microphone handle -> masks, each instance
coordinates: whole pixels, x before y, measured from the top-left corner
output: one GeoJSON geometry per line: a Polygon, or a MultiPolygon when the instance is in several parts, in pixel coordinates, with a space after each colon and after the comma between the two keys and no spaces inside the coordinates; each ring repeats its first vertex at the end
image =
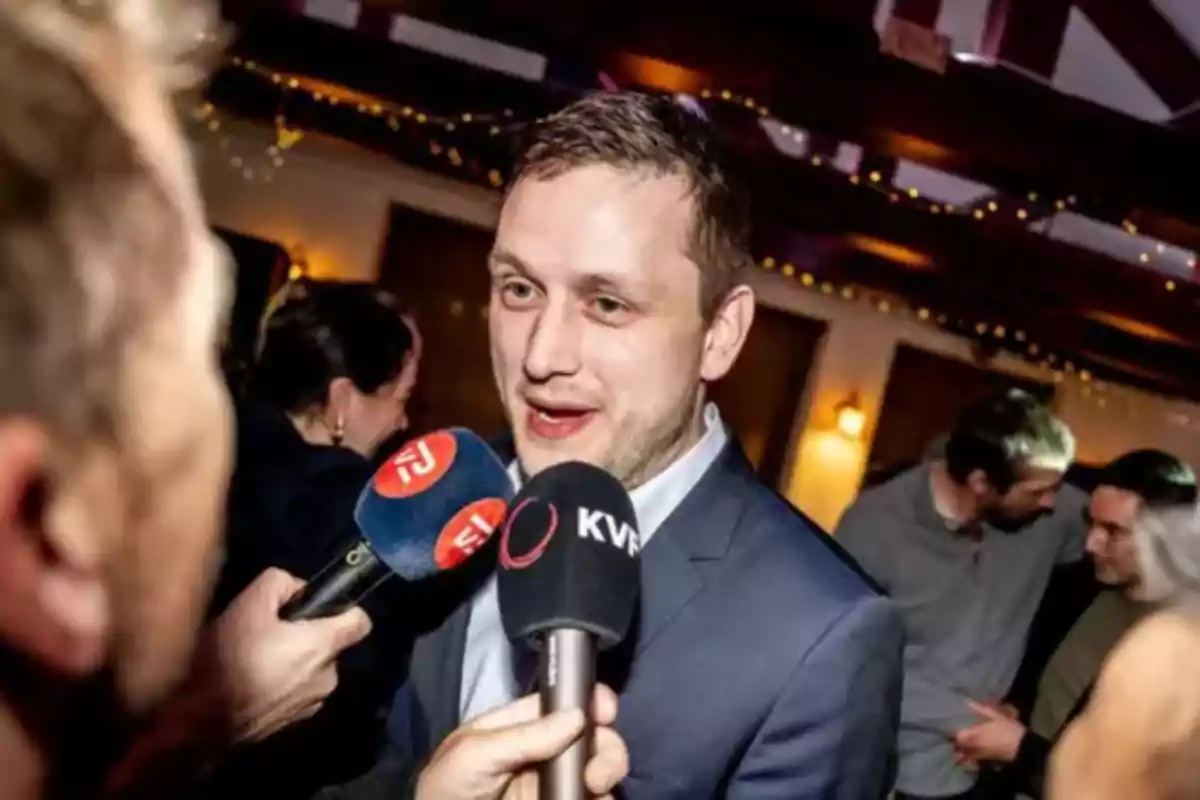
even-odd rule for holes
{"type": "Polygon", "coordinates": [[[315,576],[280,609],[280,618],[286,621],[296,621],[335,616],[358,604],[367,594],[393,574],[365,542],[360,540],[354,544],[341,556],[331,562],[315,576]]]}
{"type": "Polygon", "coordinates": [[[583,710],[587,721],[584,736],[555,758],[541,765],[539,779],[539,800],[588,800],[591,796],[586,789],[584,771],[591,754],[592,734],[592,699],[595,683],[596,646],[594,636],[582,630],[564,628],[550,631],[543,641],[539,654],[538,676],[542,715],[546,716],[558,710],[576,708],[583,710]]]}

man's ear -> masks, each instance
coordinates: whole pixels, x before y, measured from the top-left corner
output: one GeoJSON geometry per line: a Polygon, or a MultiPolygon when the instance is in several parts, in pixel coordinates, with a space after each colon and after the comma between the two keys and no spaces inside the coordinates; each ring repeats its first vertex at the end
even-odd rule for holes
{"type": "Polygon", "coordinates": [[[967,477],[967,485],[977,496],[985,496],[992,493],[993,488],[984,470],[980,469],[975,469],[970,472],[967,477]]]}
{"type": "Polygon", "coordinates": [[[55,543],[55,535],[47,528],[54,489],[49,477],[49,442],[41,426],[24,420],[0,420],[0,638],[30,659],[68,676],[83,676],[98,668],[104,657],[109,625],[108,596],[99,570],[74,565],[55,543]]]}
{"type": "Polygon", "coordinates": [[[706,334],[700,374],[704,381],[713,382],[725,376],[733,365],[747,338],[753,322],[755,310],[755,297],[752,289],[745,285],[738,285],[724,296],[714,314],[706,334]]]}

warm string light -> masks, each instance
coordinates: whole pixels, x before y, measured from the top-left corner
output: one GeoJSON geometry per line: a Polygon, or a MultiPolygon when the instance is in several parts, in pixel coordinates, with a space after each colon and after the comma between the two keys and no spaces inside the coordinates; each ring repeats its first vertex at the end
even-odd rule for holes
{"type": "Polygon", "coordinates": [[[718,100],[725,103],[735,105],[753,111],[761,117],[767,117],[771,116],[769,109],[748,95],[736,93],[727,89],[714,90],[710,89],[704,89],[699,93],[702,100],[718,100]]]}
{"type": "MultiPolygon", "coordinates": [[[[749,109],[764,117],[770,117],[770,110],[751,96],[724,89],[707,88],[700,91],[700,99],[711,102],[720,102],[749,109]]],[[[871,169],[865,176],[856,171],[848,174],[847,178],[852,184],[865,188],[875,189],[886,194],[890,202],[898,202],[901,198],[891,187],[883,183],[883,175],[879,170],[871,169]]],[[[923,201],[919,189],[911,187],[902,187],[901,191],[912,201],[922,201],[915,204],[933,214],[952,214],[959,213],[953,204],[947,204],[931,201],[923,201]]],[[[807,159],[811,165],[841,172],[829,159],[821,154],[813,154],[807,159]]],[[[1053,201],[1054,206],[1060,210],[1076,205],[1078,199],[1073,195],[1053,201]]],[[[783,134],[795,132],[798,141],[802,139],[801,128],[778,119],[783,134]]],[[[1018,206],[1013,215],[1019,220],[1028,220],[1029,210],[1018,206]]],[[[997,213],[1000,207],[994,200],[987,203],[987,212],[997,213]]],[[[1036,203],[1039,197],[1038,193],[1030,191],[1028,195],[1029,201],[1036,203]]],[[[987,215],[980,210],[969,215],[981,220],[987,215]]],[[[969,209],[962,209],[961,214],[968,215],[969,209]]]]}
{"type": "MultiPolygon", "coordinates": [[[[922,208],[932,214],[957,214],[982,221],[990,215],[1001,214],[1000,204],[993,200],[987,202],[985,207],[957,211],[953,205],[923,200],[917,187],[905,187],[901,190],[911,200],[910,204],[922,208]]],[[[699,95],[703,99],[712,102],[722,102],[750,109],[765,117],[770,116],[769,110],[753,98],[727,89],[703,89],[699,95]]],[[[890,203],[899,203],[903,197],[883,182],[883,173],[873,168],[864,175],[856,171],[848,174],[847,178],[852,185],[878,191],[886,195],[890,203]]],[[[1078,198],[1074,194],[1046,201],[1056,210],[1060,212],[1078,206],[1078,198]]],[[[830,160],[820,154],[812,154],[808,160],[811,165],[841,172],[830,160]]],[[[1019,222],[1028,222],[1030,215],[1029,209],[1019,205],[1011,212],[1019,222]]],[[[802,138],[796,126],[779,120],[784,134],[796,131],[797,141],[802,138]]],[[[1149,252],[1140,254],[1139,262],[1149,264],[1155,257],[1149,252]]],[[[1026,195],[1030,203],[1039,203],[1040,195],[1035,191],[1030,191],[1026,195]]],[[[1126,220],[1123,225],[1132,236],[1137,234],[1136,226],[1126,220]]],[[[1167,281],[1165,287],[1167,291],[1173,291],[1177,288],[1174,281],[1167,281]]],[[[1155,248],[1158,254],[1164,253],[1165,245],[1159,241],[1155,248]]],[[[1188,260],[1189,268],[1196,269],[1197,259],[1193,257],[1188,260]]]]}
{"type": "MultiPolygon", "coordinates": [[[[416,124],[436,137],[435,130],[453,134],[461,130],[486,128],[489,136],[496,136],[519,128],[524,122],[515,119],[512,110],[459,112],[451,115],[438,114],[409,105],[359,95],[349,102],[360,114],[380,119],[394,132],[399,132],[405,124],[416,124]]],[[[342,103],[338,96],[322,89],[326,84],[270,68],[251,59],[233,57],[230,62],[233,66],[269,80],[286,92],[303,91],[315,102],[337,106],[342,103]]],[[[984,208],[957,210],[953,204],[924,200],[918,188],[903,187],[908,203],[934,214],[961,214],[979,220],[1000,212],[999,204],[991,199],[984,208]]],[[[751,96],[728,89],[705,88],[699,93],[702,100],[727,104],[748,110],[764,118],[771,116],[769,108],[751,96]]],[[[883,183],[883,174],[877,170],[870,170],[865,178],[856,171],[847,176],[852,184],[882,192],[892,204],[903,199],[892,187],[883,183]]],[[[429,149],[431,155],[444,158],[453,168],[461,169],[469,159],[464,159],[459,148],[445,146],[436,138],[431,138],[429,149]]],[[[503,186],[504,176],[494,165],[482,174],[493,188],[503,186]]],[[[812,166],[838,171],[836,165],[820,154],[812,154],[808,160],[812,166]]],[[[804,137],[802,129],[778,119],[782,132],[802,141],[804,137]]],[[[1075,194],[1051,201],[1059,212],[1078,203],[1075,194]]],[[[1029,219],[1029,209],[1018,207],[1012,212],[1016,219],[1023,222],[1029,219]]],[[[1137,227],[1126,219],[1121,225],[1132,235],[1136,235],[1137,227]]],[[[1138,257],[1142,264],[1148,264],[1154,258],[1148,251],[1138,257]]],[[[1031,191],[1026,195],[1031,203],[1039,202],[1039,193],[1031,191]]],[[[1158,254],[1164,253],[1165,247],[1160,241],[1155,248],[1158,254]]],[[[1175,291],[1174,281],[1167,281],[1167,291],[1175,291]]],[[[1195,269],[1196,259],[1192,257],[1187,264],[1195,269]]],[[[256,174],[252,168],[243,168],[243,173],[256,174]]],[[[278,160],[279,153],[272,153],[272,160],[278,160]]],[[[265,173],[264,181],[270,181],[270,173],[265,173]]]]}
{"type": "MultiPolygon", "coordinates": [[[[1138,262],[1143,265],[1151,265],[1159,260],[1165,254],[1167,245],[1161,241],[1156,241],[1151,249],[1140,252],[1138,258],[1138,262]]],[[[1131,220],[1125,219],[1121,224],[1122,229],[1132,238],[1138,237],[1139,229],[1131,220]]],[[[1164,288],[1169,292],[1174,292],[1177,288],[1176,280],[1168,279],[1164,283],[1164,288]]],[[[1187,259],[1186,264],[1189,269],[1195,270],[1197,265],[1197,258],[1193,255],[1187,259]]]]}
{"type": "Polygon", "coordinates": [[[415,126],[428,140],[428,153],[459,171],[467,172],[474,178],[495,188],[501,187],[505,180],[504,165],[480,165],[477,159],[467,157],[457,140],[465,134],[486,131],[487,136],[497,136],[513,132],[525,123],[516,119],[512,109],[496,111],[465,111],[452,114],[440,114],[409,104],[393,102],[350,91],[332,93],[328,84],[270,68],[253,60],[235,57],[230,60],[231,65],[277,85],[285,95],[302,93],[315,103],[344,108],[377,121],[394,133],[399,133],[407,127],[415,126]]]}
{"type": "MultiPolygon", "coordinates": [[[[360,114],[382,120],[392,132],[399,132],[404,125],[417,125],[430,136],[429,153],[460,171],[471,159],[465,159],[459,146],[446,146],[438,138],[438,131],[451,135],[471,129],[486,129],[490,137],[514,131],[526,123],[516,119],[511,108],[497,111],[468,111],[449,115],[439,114],[407,104],[395,103],[361,95],[346,104],[321,84],[298,75],[289,74],[240,57],[233,57],[230,63],[234,66],[268,80],[286,92],[305,92],[314,102],[351,106],[360,114]]],[[[925,200],[916,187],[903,187],[905,199],[884,181],[881,171],[871,169],[865,177],[855,171],[847,177],[853,185],[881,192],[892,203],[905,202],[935,215],[946,214],[972,217],[978,221],[1000,212],[999,204],[990,200],[985,208],[957,209],[954,204],[925,200]]],[[[727,104],[748,110],[763,118],[772,117],[769,108],[751,96],[728,89],[706,88],[699,93],[702,100],[727,104]]],[[[490,186],[497,188],[503,185],[506,175],[494,165],[479,174],[490,186]]],[[[812,166],[842,172],[822,154],[812,154],[808,160],[812,166]]],[[[804,139],[802,129],[779,120],[782,132],[793,135],[799,141],[804,139]]],[[[1075,195],[1053,200],[1054,207],[1062,211],[1078,202],[1075,195]]],[[[276,166],[281,166],[282,151],[289,149],[278,141],[269,155],[276,166]]],[[[1013,213],[1017,220],[1026,221],[1030,211],[1019,206],[1013,213]]],[[[1136,235],[1137,227],[1127,220],[1122,224],[1131,234],[1136,235]]],[[[1037,203],[1040,195],[1032,190],[1027,196],[1030,202],[1037,203]]],[[[258,175],[254,169],[242,167],[243,175],[258,175]]],[[[1146,264],[1151,260],[1150,253],[1143,253],[1140,260],[1146,264]]],[[[1167,281],[1167,291],[1175,291],[1174,281],[1167,281]]],[[[262,180],[271,181],[271,173],[264,171],[262,180]]],[[[1188,265],[1195,269],[1196,259],[1191,258],[1188,265]]],[[[231,157],[231,166],[237,168],[236,157],[231,157]]],[[[1157,249],[1161,254],[1165,247],[1159,242],[1157,249]]],[[[228,137],[222,140],[228,147],[228,137]]]]}
{"type": "Polygon", "coordinates": [[[435,113],[409,104],[397,103],[347,90],[342,98],[328,91],[327,84],[298,75],[291,75],[260,64],[255,61],[234,57],[230,63],[236,67],[270,81],[285,90],[303,92],[316,102],[336,106],[347,106],[364,115],[381,119],[393,130],[398,130],[402,124],[411,123],[451,133],[467,128],[486,129],[489,135],[496,136],[521,124],[514,121],[514,113],[510,108],[497,111],[467,111],[448,115],[435,113]]]}
{"type": "MultiPolygon", "coordinates": [[[[836,295],[847,301],[865,304],[880,313],[918,321],[948,333],[980,341],[998,341],[1006,343],[1008,351],[1034,366],[1056,385],[1071,384],[1078,394],[1106,413],[1116,411],[1117,400],[1124,400],[1125,414],[1132,419],[1139,419],[1135,392],[1096,378],[1089,368],[1079,367],[1071,360],[1047,350],[1037,342],[1030,341],[1027,333],[1019,329],[1011,330],[1002,324],[981,320],[974,323],[925,306],[914,306],[892,296],[868,291],[849,283],[839,287],[832,282],[820,280],[813,272],[799,270],[790,262],[766,255],[759,263],[760,268],[796,281],[806,289],[826,295],[836,295]]],[[[1168,421],[1200,432],[1200,418],[1177,413],[1164,415],[1168,421]]]]}
{"type": "Polygon", "coordinates": [[[289,126],[284,115],[277,115],[274,120],[275,130],[275,140],[261,153],[248,154],[233,146],[234,138],[229,134],[227,124],[213,103],[205,101],[193,108],[192,117],[195,125],[214,139],[219,150],[226,154],[229,167],[235,171],[247,182],[272,183],[276,171],[285,165],[287,153],[299,142],[303,135],[299,129],[289,126]]]}

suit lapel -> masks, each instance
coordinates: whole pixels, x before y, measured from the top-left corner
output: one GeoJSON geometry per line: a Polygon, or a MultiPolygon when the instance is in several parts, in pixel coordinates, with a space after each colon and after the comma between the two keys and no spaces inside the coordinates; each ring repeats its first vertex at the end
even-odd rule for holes
{"type": "Polygon", "coordinates": [[[641,590],[640,613],[636,624],[634,654],[640,656],[703,587],[714,566],[727,552],[745,506],[747,478],[755,480],[739,444],[731,439],[711,467],[654,534],[641,553],[641,590]]]}
{"type": "Polygon", "coordinates": [[[425,600],[442,623],[416,641],[410,663],[410,681],[423,714],[429,748],[437,745],[458,726],[466,640],[473,600],[492,573],[496,558],[496,537],[492,537],[488,544],[469,562],[464,571],[447,575],[425,600]]]}
{"type": "Polygon", "coordinates": [[[470,620],[470,600],[462,605],[447,622],[438,638],[437,659],[432,666],[440,673],[438,683],[440,690],[433,699],[429,724],[436,741],[443,741],[458,725],[458,711],[462,702],[462,665],[467,645],[467,625],[470,620]]]}

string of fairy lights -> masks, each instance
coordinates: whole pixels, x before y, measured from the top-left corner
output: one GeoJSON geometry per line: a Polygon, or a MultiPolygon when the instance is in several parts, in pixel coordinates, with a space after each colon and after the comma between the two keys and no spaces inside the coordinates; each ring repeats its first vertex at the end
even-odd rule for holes
{"type": "Polygon", "coordinates": [[[238,173],[245,181],[253,183],[271,183],[277,170],[285,165],[287,155],[304,136],[300,129],[289,126],[286,117],[281,114],[274,118],[274,140],[261,150],[251,151],[243,145],[243,139],[232,135],[229,130],[231,124],[212,102],[203,101],[192,111],[192,119],[195,126],[214,139],[217,149],[227,157],[229,167],[238,173]]]}
{"type": "MultiPolygon", "coordinates": [[[[985,320],[971,321],[946,311],[913,304],[888,293],[863,288],[851,283],[840,284],[820,278],[812,272],[797,270],[794,264],[767,255],[758,262],[759,268],[795,282],[807,290],[847,302],[865,304],[879,313],[932,326],[940,331],[977,341],[1000,344],[1005,350],[1032,365],[1041,378],[1057,385],[1071,384],[1079,396],[1108,413],[1123,414],[1127,419],[1138,420],[1145,414],[1141,398],[1144,392],[1097,378],[1090,368],[1076,364],[1070,357],[1055,352],[1032,340],[1023,330],[1010,328],[1004,324],[985,320]]],[[[1178,409],[1163,413],[1156,410],[1171,425],[1200,433],[1200,417],[1178,409]]]]}
{"type": "MultiPolygon", "coordinates": [[[[429,155],[467,181],[499,188],[506,180],[507,163],[481,164],[479,158],[465,154],[463,145],[473,136],[495,137],[514,133],[525,124],[509,109],[439,113],[408,103],[397,103],[272,68],[252,60],[234,57],[229,65],[276,85],[285,96],[279,108],[287,109],[289,96],[302,94],[315,103],[351,110],[396,133],[417,131],[425,141],[429,155]]],[[[1003,324],[985,320],[967,321],[949,312],[909,304],[893,296],[848,284],[837,285],[771,255],[758,261],[760,268],[796,282],[806,289],[846,301],[870,304],[877,312],[911,319],[959,336],[998,345],[1033,365],[1046,379],[1056,384],[1076,382],[1078,394],[1105,410],[1136,419],[1142,416],[1136,392],[1096,378],[1093,372],[1061,354],[1051,352],[1019,330],[1010,330],[1003,324]]],[[[228,153],[230,167],[248,181],[269,183],[304,134],[281,113],[275,116],[275,140],[259,153],[237,152],[219,111],[207,100],[195,108],[193,119],[217,140],[219,149],[228,153]]],[[[856,186],[885,195],[891,203],[906,203],[936,215],[957,215],[983,221],[1006,212],[994,199],[969,209],[923,197],[917,188],[887,185],[880,170],[842,172],[831,158],[814,152],[805,159],[812,168],[834,170],[856,186]]],[[[699,100],[736,106],[762,118],[772,118],[770,109],[749,96],[725,89],[702,89],[699,100]]],[[[1036,191],[1025,195],[1032,207],[1047,203],[1059,212],[1078,206],[1075,195],[1044,200],[1036,191]]],[[[1200,432],[1200,417],[1193,418],[1184,412],[1169,412],[1163,416],[1174,425],[1200,432]]],[[[1166,244],[1159,242],[1139,256],[1141,264],[1149,264],[1165,252],[1166,244]]],[[[1033,215],[1023,201],[1009,212],[1020,222],[1033,215]]],[[[803,138],[802,129],[778,120],[782,134],[803,138]]],[[[1121,228],[1132,237],[1138,237],[1137,225],[1126,219],[1121,228]]],[[[1168,279],[1164,285],[1167,291],[1175,291],[1176,281],[1168,279]]],[[[1187,265],[1195,268],[1194,257],[1187,265]]]]}

